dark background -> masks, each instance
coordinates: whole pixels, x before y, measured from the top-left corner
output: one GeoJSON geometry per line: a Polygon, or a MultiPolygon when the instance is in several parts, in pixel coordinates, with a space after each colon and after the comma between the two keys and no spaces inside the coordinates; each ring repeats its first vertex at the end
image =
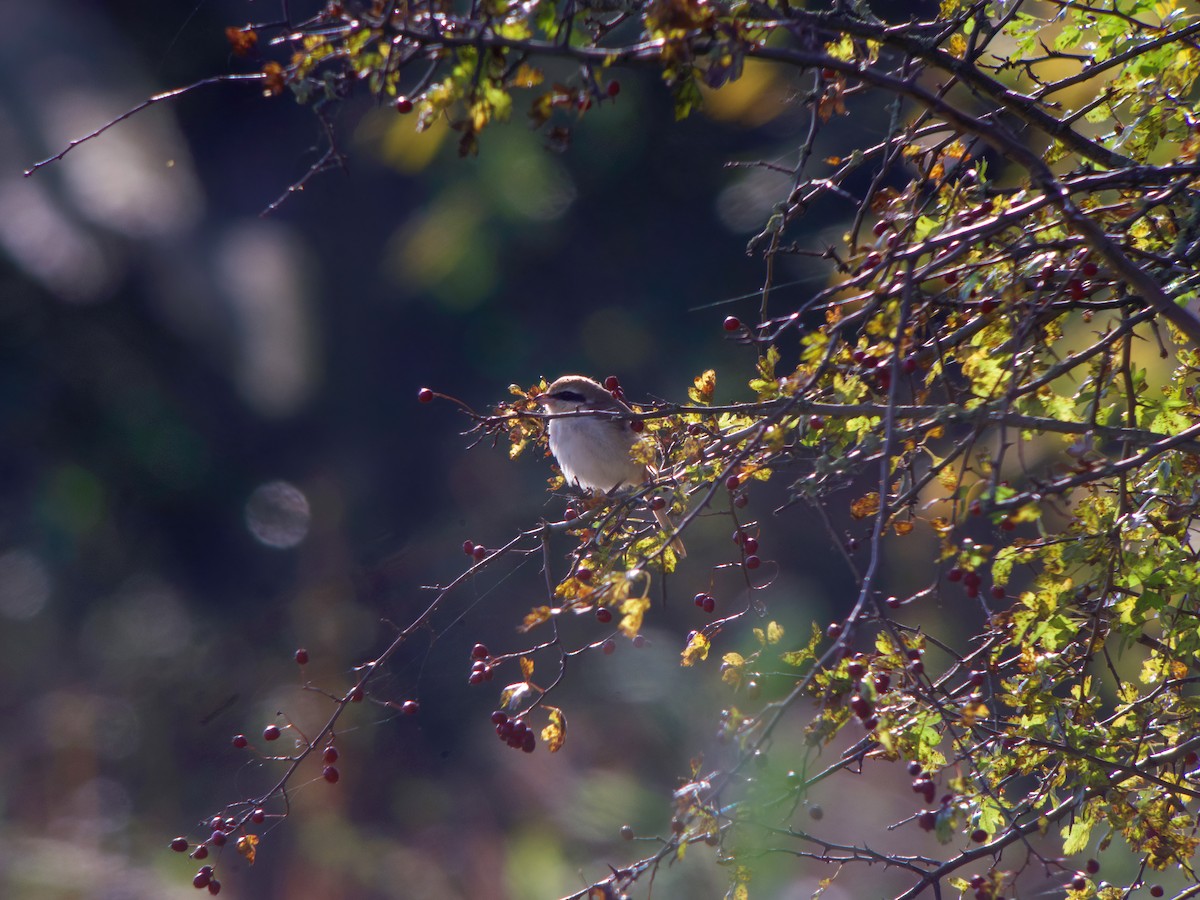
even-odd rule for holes
{"type": "MultiPolygon", "coordinates": [[[[702,114],[676,124],[663,85],[620,72],[621,93],[578,121],[570,150],[551,154],[522,117],[484,133],[480,157],[460,160],[445,128],[417,137],[411,120],[356,96],[332,114],[347,168],[317,177],[269,216],[259,215],[321,154],[321,131],[312,111],[244,84],[207,87],[142,112],[27,180],[21,171],[157,91],[261,64],[231,58],[223,28],[277,15],[275,5],[224,0],[195,5],[130,2],[9,5],[0,44],[0,896],[31,898],[194,896],[191,862],[164,849],[173,835],[204,836],[199,822],[263,788],[281,770],[229,745],[234,732],[257,737],[280,710],[303,728],[320,727],[331,707],[305,680],[334,693],[433,597],[420,586],[448,582],[464,568],[463,539],[496,546],[564,504],[545,492],[547,462],[469,443],[452,404],[417,405],[416,390],[426,385],[481,409],[507,396],[507,386],[573,371],[620,376],[631,399],[683,399],[694,375],[715,366],[721,399],[745,398],[754,352],[726,341],[720,323],[730,312],[754,319],[764,270],[743,248],[787,191],[788,178],[726,162],[765,159],[791,166],[806,123],[788,101],[801,85],[753,67],[702,114]],[[309,507],[297,524],[269,506],[247,519],[255,491],[284,480],[309,507]],[[291,657],[299,645],[313,659],[301,674],[291,657]]],[[[421,715],[404,719],[372,703],[350,709],[338,734],[342,782],[330,787],[308,768],[295,778],[290,818],[265,830],[259,863],[248,869],[228,847],[217,867],[229,897],[557,897],[603,875],[604,865],[651,854],[654,843],[623,844],[617,828],[664,833],[671,794],[699,752],[718,765],[717,711],[732,700],[716,673],[722,652],[755,649],[747,628],[725,636],[706,666],[681,671],[677,660],[688,630],[704,620],[689,598],[710,586],[731,609],[745,598],[709,568],[732,557],[728,520],[713,515],[688,534],[691,554],[647,622],[648,647],[582,658],[558,697],[570,720],[566,749],[527,757],[498,744],[487,718],[502,683],[468,688],[468,647],[482,639],[499,652],[523,645],[513,626],[541,597],[537,560],[498,568],[464,587],[378,682],[377,699],[420,699],[421,715]]],[[[851,603],[853,587],[825,535],[804,514],[773,515],[770,488],[752,494],[765,558],[781,572],[765,598],[794,641],[851,603]]],[[[824,825],[859,840],[862,815],[875,827],[913,812],[898,766],[881,784],[842,785],[824,825]]],[[[699,848],[657,880],[655,897],[721,896],[728,876],[699,848]]],[[[826,870],[771,856],[760,862],[754,896],[809,897],[826,870]]],[[[823,284],[822,270],[783,260],[776,301],[787,305],[823,284]]],[[[814,210],[810,242],[842,233],[851,209],[814,210]]],[[[775,769],[800,765],[799,723],[780,732],[775,769]]],[[[873,896],[896,876],[881,872],[826,897],[873,896]]],[[[868,117],[832,123],[829,140],[863,140],[868,117]]]]}

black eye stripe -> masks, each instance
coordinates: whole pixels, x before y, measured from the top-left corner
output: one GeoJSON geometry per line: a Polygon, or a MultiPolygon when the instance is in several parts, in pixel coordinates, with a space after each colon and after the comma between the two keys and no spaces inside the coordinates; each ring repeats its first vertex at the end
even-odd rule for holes
{"type": "Polygon", "coordinates": [[[551,395],[556,399],[571,402],[586,402],[586,397],[576,391],[570,390],[561,390],[551,395]]]}

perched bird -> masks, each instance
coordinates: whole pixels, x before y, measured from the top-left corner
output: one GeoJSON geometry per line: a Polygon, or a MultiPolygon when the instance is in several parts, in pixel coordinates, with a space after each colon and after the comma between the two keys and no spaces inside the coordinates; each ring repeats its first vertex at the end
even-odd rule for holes
{"type": "MultiPolygon", "coordinates": [[[[631,457],[631,450],[639,439],[629,420],[606,415],[588,415],[589,412],[632,414],[632,409],[597,382],[581,375],[566,375],[557,379],[536,400],[550,414],[580,413],[581,415],[550,419],[548,424],[549,446],[567,482],[576,484],[582,488],[607,493],[617,489],[641,486],[655,475],[653,470],[631,457]]],[[[654,509],[654,514],[661,527],[670,534],[676,528],[664,509],[654,509]]],[[[682,542],[677,538],[672,541],[672,549],[681,557],[687,555],[682,542]]]]}

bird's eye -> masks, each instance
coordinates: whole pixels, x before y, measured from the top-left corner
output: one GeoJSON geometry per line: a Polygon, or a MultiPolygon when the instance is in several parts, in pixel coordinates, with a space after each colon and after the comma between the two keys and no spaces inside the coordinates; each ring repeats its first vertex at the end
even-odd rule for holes
{"type": "Polygon", "coordinates": [[[579,403],[586,402],[586,398],[581,394],[572,390],[561,390],[552,395],[554,398],[568,402],[572,402],[579,403]]]}

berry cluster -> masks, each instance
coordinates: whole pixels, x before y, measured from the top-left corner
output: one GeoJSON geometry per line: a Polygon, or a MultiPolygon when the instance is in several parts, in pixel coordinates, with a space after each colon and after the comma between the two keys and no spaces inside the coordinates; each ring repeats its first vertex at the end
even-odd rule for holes
{"type": "Polygon", "coordinates": [[[471,651],[472,667],[468,680],[471,685],[477,685],[493,679],[492,663],[488,649],[483,643],[476,643],[471,651]]]}
{"type": "Polygon", "coordinates": [[[526,753],[532,753],[536,746],[536,736],[522,718],[511,718],[501,710],[492,713],[491,719],[495,727],[496,733],[500,739],[512,748],[521,750],[526,753]]]}
{"type": "Polygon", "coordinates": [[[743,566],[748,570],[754,570],[760,567],[762,559],[757,555],[759,544],[757,538],[748,533],[745,525],[733,533],[732,540],[741,550],[743,566]]]}

